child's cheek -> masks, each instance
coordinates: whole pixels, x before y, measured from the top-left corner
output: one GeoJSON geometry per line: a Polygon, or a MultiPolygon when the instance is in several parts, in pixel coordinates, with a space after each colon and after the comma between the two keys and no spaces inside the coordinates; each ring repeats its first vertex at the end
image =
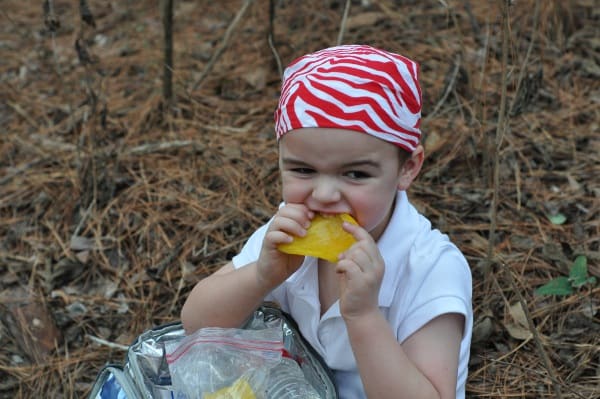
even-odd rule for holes
{"type": "Polygon", "coordinates": [[[289,203],[304,203],[309,191],[306,186],[306,184],[301,184],[297,181],[290,179],[284,179],[282,182],[282,195],[284,202],[289,203]]]}

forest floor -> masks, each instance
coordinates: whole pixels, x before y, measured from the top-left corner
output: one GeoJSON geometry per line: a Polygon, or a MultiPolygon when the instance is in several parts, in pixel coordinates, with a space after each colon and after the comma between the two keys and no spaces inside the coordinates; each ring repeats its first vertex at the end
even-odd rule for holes
{"type": "Polygon", "coordinates": [[[0,398],[86,397],[99,370],[107,363],[122,363],[126,347],[147,328],[177,320],[183,301],[195,282],[213,272],[239,250],[250,233],[272,215],[281,199],[272,116],[279,90],[281,68],[299,55],[339,43],[365,43],[404,54],[421,63],[425,167],[408,194],[419,210],[462,249],[472,268],[475,323],[467,391],[467,397],[522,398],[600,398],[600,119],[600,11],[593,0],[551,1],[515,0],[502,19],[502,1],[381,0],[353,1],[345,21],[343,1],[273,1],[273,16],[266,1],[175,1],[174,34],[173,101],[166,103],[163,94],[163,30],[159,1],[88,1],[82,13],[76,1],[3,0],[0,17],[0,203],[0,398]],[[562,295],[542,295],[535,289],[563,276],[562,295]]]}

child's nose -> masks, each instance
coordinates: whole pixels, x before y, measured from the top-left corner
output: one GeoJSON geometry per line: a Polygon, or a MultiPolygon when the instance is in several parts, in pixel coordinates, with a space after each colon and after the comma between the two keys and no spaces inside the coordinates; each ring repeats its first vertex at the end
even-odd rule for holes
{"type": "Polygon", "coordinates": [[[341,200],[341,194],[338,188],[333,179],[325,178],[320,178],[315,182],[315,186],[313,188],[312,197],[317,201],[321,203],[331,203],[336,202],[341,200]]]}

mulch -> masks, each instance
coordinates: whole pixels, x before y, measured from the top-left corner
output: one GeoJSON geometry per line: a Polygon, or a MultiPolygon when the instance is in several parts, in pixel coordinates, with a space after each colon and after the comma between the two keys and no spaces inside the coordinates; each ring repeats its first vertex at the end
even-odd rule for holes
{"type": "Polygon", "coordinates": [[[271,216],[280,200],[272,114],[277,101],[281,68],[297,56],[338,43],[366,43],[405,54],[421,63],[424,106],[423,125],[426,166],[408,193],[416,206],[463,250],[473,270],[475,323],[467,397],[522,398],[600,398],[600,285],[591,279],[566,295],[539,295],[536,289],[556,278],[570,276],[576,257],[587,259],[586,277],[600,278],[600,166],[600,12],[591,0],[562,2],[514,1],[505,10],[504,1],[264,1],[174,2],[173,99],[163,97],[163,26],[157,1],[100,2],[4,0],[0,13],[0,124],[3,128],[0,146],[0,398],[85,397],[102,365],[123,361],[125,348],[145,329],[176,320],[185,297],[196,281],[213,272],[239,250],[247,236],[271,216]]]}

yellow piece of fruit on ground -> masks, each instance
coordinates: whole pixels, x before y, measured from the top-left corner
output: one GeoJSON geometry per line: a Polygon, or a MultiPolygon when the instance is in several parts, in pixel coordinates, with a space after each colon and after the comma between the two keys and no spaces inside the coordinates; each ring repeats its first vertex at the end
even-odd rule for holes
{"type": "Polygon", "coordinates": [[[204,394],[203,399],[257,399],[251,387],[246,378],[241,377],[237,380],[230,386],[222,388],[212,393],[208,393],[204,394]]]}
{"type": "Polygon", "coordinates": [[[289,254],[311,256],[321,258],[333,263],[337,262],[339,254],[347,250],[356,241],[353,236],[345,231],[342,226],[344,221],[357,225],[358,224],[349,214],[325,215],[318,214],[312,219],[310,227],[307,230],[307,234],[303,237],[295,237],[291,243],[282,244],[278,246],[279,251],[289,254]]]}

